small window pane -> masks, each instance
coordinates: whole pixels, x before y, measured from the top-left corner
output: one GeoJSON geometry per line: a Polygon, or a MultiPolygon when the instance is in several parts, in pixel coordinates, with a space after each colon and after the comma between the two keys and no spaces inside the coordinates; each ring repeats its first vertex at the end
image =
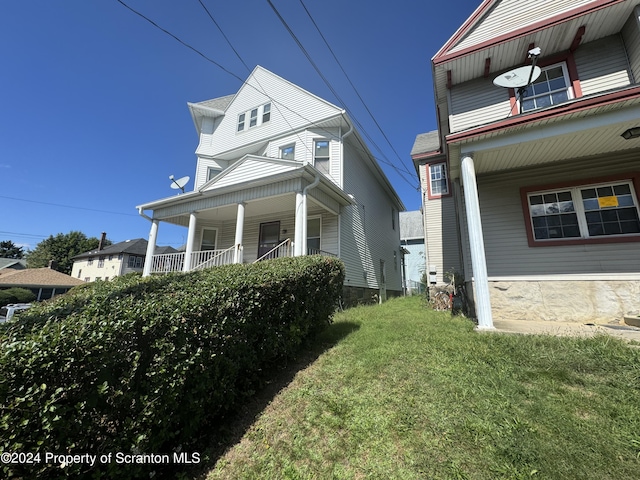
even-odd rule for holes
{"type": "Polygon", "coordinates": [[[550,193],[552,194],[545,194],[543,198],[544,198],[545,203],[549,203],[556,202],[557,200],[557,195],[554,193],[550,193]]]}
{"type": "Polygon", "coordinates": [[[295,156],[295,148],[294,144],[289,146],[283,147],[281,149],[281,158],[283,159],[290,160],[294,160],[295,156]]]}
{"type": "Polygon", "coordinates": [[[598,197],[603,197],[612,196],[613,194],[613,189],[610,185],[605,187],[601,187],[597,188],[597,191],[598,197]]]}
{"type": "Polygon", "coordinates": [[[327,141],[316,141],[315,145],[316,147],[315,152],[315,156],[318,157],[329,157],[329,142],[327,141]]]}
{"type": "Polygon", "coordinates": [[[622,185],[617,185],[613,187],[615,195],[626,195],[631,193],[630,187],[627,183],[622,185]]]}
{"type": "Polygon", "coordinates": [[[585,210],[595,210],[599,209],[598,199],[590,199],[588,200],[584,200],[583,205],[585,210]]]}
{"type": "Polygon", "coordinates": [[[270,119],[270,103],[263,105],[263,114],[262,123],[265,123],[269,121],[270,119]]]}
{"type": "Polygon", "coordinates": [[[533,195],[529,197],[529,201],[530,205],[535,205],[542,204],[543,202],[543,200],[542,195],[533,195]]]}

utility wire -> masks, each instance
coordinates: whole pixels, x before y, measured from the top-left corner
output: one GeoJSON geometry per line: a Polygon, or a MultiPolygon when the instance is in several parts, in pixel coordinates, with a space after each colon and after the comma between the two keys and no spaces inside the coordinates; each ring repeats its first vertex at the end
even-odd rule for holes
{"type": "MultiPolygon", "coordinates": [[[[299,0],[300,3],[322,39],[336,62],[359,99],[373,121],[387,142],[402,164],[402,159],[381,127],[373,114],[355,86],[339,60],[325,37],[311,14],[302,0],[299,0]]],[[[407,169],[407,173],[412,174],[407,169]]]]}
{"type": "Polygon", "coordinates": [[[20,201],[51,206],[89,211],[109,214],[129,216],[137,217],[139,215],[120,212],[109,211],[76,206],[59,204],[48,202],[39,201],[27,199],[18,198],[0,195],[0,198],[8,199],[11,200],[20,201]]]}
{"type": "MultiPolygon", "coordinates": [[[[250,84],[244,79],[229,70],[194,47],[162,27],[152,20],[140,12],[134,9],[121,0],[115,0],[129,10],[142,18],[155,27],[198,55],[219,68],[226,73],[239,80],[244,85],[249,86],[265,96],[275,104],[280,106],[307,122],[324,131],[333,136],[333,134],[314,122],[308,119],[299,113],[290,108],[286,105],[276,100],[253,85],[250,84]]],[[[413,188],[416,186],[404,177],[400,172],[396,166],[387,160],[376,157],[363,145],[362,152],[387,165],[394,169],[399,176],[413,188]]],[[[354,117],[354,123],[357,123],[368,138],[371,139],[366,132],[354,117]]],[[[371,142],[381,151],[373,141],[371,142]]]]}
{"type": "MultiPolygon", "coordinates": [[[[271,0],[267,0],[267,2],[290,35],[301,50],[320,77],[337,99],[346,107],[346,103],[324,75],[302,43],[297,37],[291,28],[272,2],[271,0]]],[[[362,131],[383,156],[384,154],[378,145],[373,140],[352,112],[349,112],[350,115],[362,131]]],[[[385,163],[395,170],[398,175],[413,188],[415,187],[415,182],[410,181],[403,175],[401,170],[395,165],[386,159],[385,163]]],[[[413,175],[410,172],[406,171],[409,175],[413,175]]]]}

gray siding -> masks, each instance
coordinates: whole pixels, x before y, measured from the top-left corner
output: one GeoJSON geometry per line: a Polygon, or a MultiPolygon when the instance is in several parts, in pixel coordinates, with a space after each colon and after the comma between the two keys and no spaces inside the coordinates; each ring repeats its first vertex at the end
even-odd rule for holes
{"type": "Polygon", "coordinates": [[[451,104],[450,127],[452,133],[510,117],[511,111],[508,89],[497,87],[493,84],[491,79],[478,79],[458,85],[453,86],[451,92],[451,104]]]}
{"type": "Polygon", "coordinates": [[[345,263],[347,275],[344,286],[376,288],[380,288],[380,260],[385,260],[386,282],[387,289],[400,291],[402,287],[401,278],[400,239],[400,230],[397,212],[398,207],[387,194],[364,162],[361,151],[347,143],[344,147],[344,173],[345,191],[355,197],[356,205],[343,207],[341,217],[340,255],[345,263]],[[392,213],[396,210],[395,229],[392,228],[392,213]]]}
{"type": "Polygon", "coordinates": [[[640,16],[640,7],[636,7],[634,11],[624,26],[622,32],[622,36],[627,50],[627,54],[633,78],[633,82],[636,83],[640,77],[640,24],[639,20],[640,16]]]}
{"type": "Polygon", "coordinates": [[[575,60],[581,87],[584,96],[616,88],[628,86],[631,82],[624,44],[620,35],[615,35],[593,42],[589,43],[575,52],[575,60]]]}
{"type": "MultiPolygon", "coordinates": [[[[489,277],[503,277],[527,275],[602,274],[630,273],[640,271],[640,243],[635,242],[627,243],[529,247],[525,229],[525,219],[520,198],[520,187],[602,177],[613,174],[631,172],[638,169],[638,155],[628,154],[614,158],[606,157],[549,165],[532,169],[478,176],[478,186],[488,272],[489,277]]],[[[467,279],[470,279],[471,267],[467,260],[467,279]]],[[[468,246],[465,241],[466,258],[469,259],[468,246]]]]}

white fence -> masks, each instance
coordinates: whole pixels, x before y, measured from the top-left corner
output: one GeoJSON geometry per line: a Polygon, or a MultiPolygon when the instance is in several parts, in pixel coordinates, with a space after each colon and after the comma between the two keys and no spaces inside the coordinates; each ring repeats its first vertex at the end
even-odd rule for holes
{"type": "MultiPolygon", "coordinates": [[[[242,246],[234,246],[223,250],[209,250],[192,252],[191,257],[191,270],[201,269],[242,262],[242,246]]],[[[181,252],[177,253],[154,255],[152,259],[151,273],[164,273],[179,272],[184,270],[185,253],[181,252]]]]}

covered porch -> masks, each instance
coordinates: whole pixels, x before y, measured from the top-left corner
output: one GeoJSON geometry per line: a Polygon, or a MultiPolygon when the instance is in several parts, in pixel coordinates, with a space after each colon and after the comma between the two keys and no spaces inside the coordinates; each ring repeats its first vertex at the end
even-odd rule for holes
{"type": "Polygon", "coordinates": [[[151,221],[149,240],[143,275],[158,273],[184,272],[234,263],[249,263],[272,258],[313,254],[339,255],[339,216],[341,208],[352,203],[351,198],[312,166],[306,165],[294,170],[243,183],[201,191],[195,191],[139,206],[139,213],[151,221]],[[163,222],[187,227],[187,240],[182,252],[170,254],[155,254],[155,247],[159,229],[163,222]],[[153,210],[150,217],[144,210],[153,210]]]}

